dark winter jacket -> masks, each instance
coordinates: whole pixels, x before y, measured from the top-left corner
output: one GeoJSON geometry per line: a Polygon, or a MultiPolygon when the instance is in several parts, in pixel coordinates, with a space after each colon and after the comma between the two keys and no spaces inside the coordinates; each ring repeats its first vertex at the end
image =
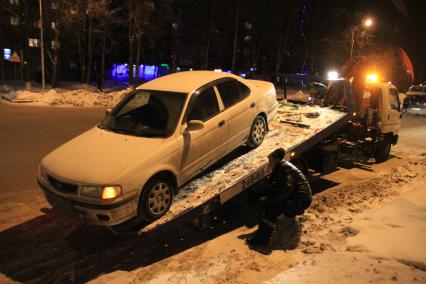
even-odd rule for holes
{"type": "Polygon", "coordinates": [[[310,186],[304,174],[290,162],[284,161],[280,164],[273,170],[269,179],[269,185],[267,191],[267,196],[271,203],[277,204],[283,201],[288,198],[295,199],[312,200],[312,194],[310,186]]]}

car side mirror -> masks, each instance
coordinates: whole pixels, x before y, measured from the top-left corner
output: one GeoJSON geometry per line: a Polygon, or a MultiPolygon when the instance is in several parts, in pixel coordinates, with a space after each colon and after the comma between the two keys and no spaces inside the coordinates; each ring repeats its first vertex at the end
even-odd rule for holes
{"type": "Polygon", "coordinates": [[[189,132],[196,131],[200,130],[204,128],[204,123],[200,120],[191,120],[187,123],[187,127],[185,131],[185,132],[189,132]]]}
{"type": "Polygon", "coordinates": [[[105,115],[109,115],[111,113],[112,109],[110,108],[109,108],[105,110],[105,115]]]}

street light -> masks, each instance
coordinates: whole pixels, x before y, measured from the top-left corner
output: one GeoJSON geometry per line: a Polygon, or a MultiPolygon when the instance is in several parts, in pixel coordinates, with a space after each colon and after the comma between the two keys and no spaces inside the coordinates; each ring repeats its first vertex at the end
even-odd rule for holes
{"type": "MultiPolygon", "coordinates": [[[[359,26],[354,26],[355,27],[352,27],[351,46],[350,55],[351,60],[353,56],[353,50],[355,39],[355,32],[358,31],[359,31],[359,26]]],[[[372,18],[367,18],[363,21],[363,25],[367,28],[371,27],[373,25],[373,21],[372,18]]]]}
{"type": "Polygon", "coordinates": [[[367,18],[366,20],[365,18],[364,25],[364,26],[368,28],[369,27],[373,25],[373,20],[371,18],[367,18]]]}

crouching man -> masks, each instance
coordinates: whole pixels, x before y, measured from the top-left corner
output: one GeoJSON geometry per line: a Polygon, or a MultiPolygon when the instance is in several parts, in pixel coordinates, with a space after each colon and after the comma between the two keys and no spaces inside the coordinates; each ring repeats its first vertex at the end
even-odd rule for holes
{"type": "Polygon", "coordinates": [[[271,153],[268,158],[272,173],[264,188],[262,188],[260,201],[264,204],[263,209],[262,219],[253,237],[247,240],[248,245],[254,247],[261,246],[265,247],[268,246],[278,217],[283,214],[288,218],[295,220],[296,215],[301,215],[310,206],[312,199],[312,192],[308,181],[301,171],[289,162],[283,161],[285,154],[285,150],[281,148],[271,153]]]}

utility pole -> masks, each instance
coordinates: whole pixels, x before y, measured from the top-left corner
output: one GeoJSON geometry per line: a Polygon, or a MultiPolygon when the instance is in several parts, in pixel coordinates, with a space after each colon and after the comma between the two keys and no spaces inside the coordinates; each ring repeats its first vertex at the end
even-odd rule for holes
{"type": "Polygon", "coordinates": [[[45,88],[45,73],[44,54],[44,42],[43,23],[43,15],[42,0],[39,0],[40,19],[40,41],[41,63],[42,81],[42,94],[44,94],[45,88]]]}

